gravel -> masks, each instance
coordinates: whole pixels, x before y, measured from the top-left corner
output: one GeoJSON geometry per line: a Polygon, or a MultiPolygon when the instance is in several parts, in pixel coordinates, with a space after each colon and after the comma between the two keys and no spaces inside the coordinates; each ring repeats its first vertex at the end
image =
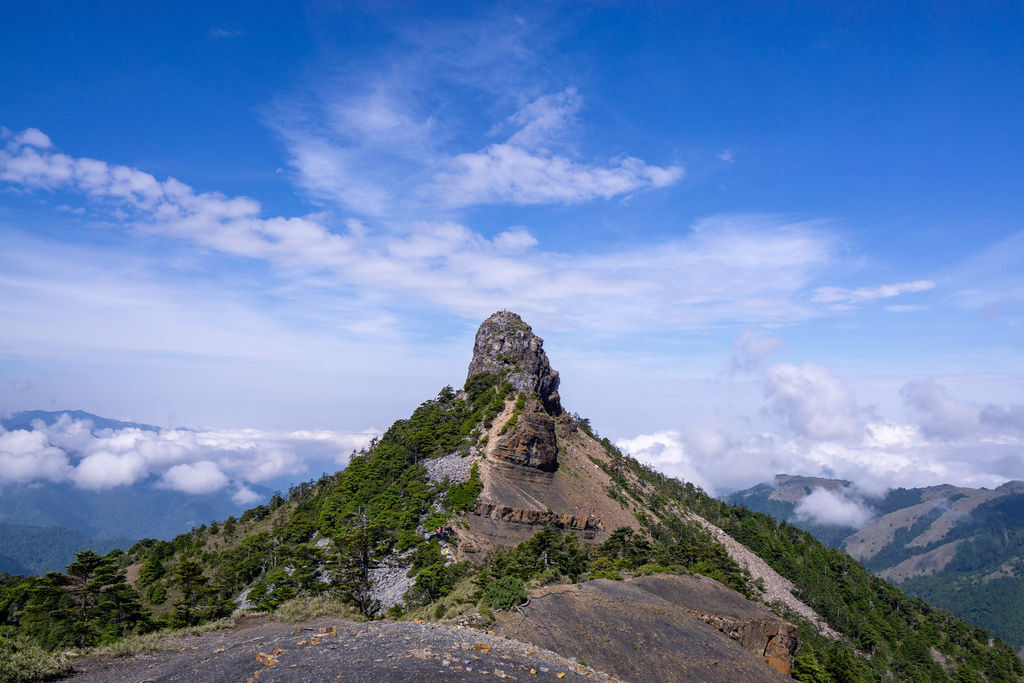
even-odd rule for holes
{"type": "Polygon", "coordinates": [[[463,456],[456,452],[434,459],[422,461],[432,482],[440,482],[446,479],[451,482],[459,482],[468,480],[474,458],[472,454],[463,456]]]}
{"type": "Polygon", "coordinates": [[[405,592],[414,584],[414,579],[407,577],[408,566],[400,566],[396,563],[390,563],[370,569],[369,572],[371,583],[370,595],[371,599],[378,601],[381,609],[385,610],[390,607],[402,603],[405,592]]]}
{"type": "Polygon", "coordinates": [[[688,513],[689,517],[700,524],[709,531],[716,541],[723,545],[731,558],[748,571],[755,580],[759,578],[763,581],[765,588],[761,599],[768,604],[776,602],[781,603],[812,623],[823,635],[836,640],[842,640],[843,636],[834,630],[809,606],[794,595],[794,584],[774,570],[762,559],[730,536],[725,531],[693,513],[688,513]]]}

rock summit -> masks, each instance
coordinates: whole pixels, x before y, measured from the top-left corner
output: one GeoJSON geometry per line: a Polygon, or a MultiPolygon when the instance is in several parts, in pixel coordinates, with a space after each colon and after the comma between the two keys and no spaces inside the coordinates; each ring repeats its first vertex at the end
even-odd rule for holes
{"type": "Polygon", "coordinates": [[[467,379],[481,373],[497,374],[508,372],[508,378],[516,392],[535,392],[547,411],[554,416],[563,413],[558,392],[559,380],[558,372],[552,368],[543,347],[543,341],[519,315],[510,311],[503,310],[493,314],[480,325],[475,338],[473,356],[468,369],[467,379]]]}

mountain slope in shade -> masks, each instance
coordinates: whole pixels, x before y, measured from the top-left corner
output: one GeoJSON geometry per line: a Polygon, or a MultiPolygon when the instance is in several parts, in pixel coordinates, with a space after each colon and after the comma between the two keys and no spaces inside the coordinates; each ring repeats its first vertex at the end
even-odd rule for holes
{"type": "Polygon", "coordinates": [[[103,539],[90,538],[68,528],[56,526],[43,527],[22,525],[0,524],[0,571],[12,574],[44,574],[49,571],[61,571],[74,560],[77,552],[83,550],[92,550],[103,555],[112,549],[129,547],[135,540],[127,538],[103,539]]]}
{"type": "Polygon", "coordinates": [[[879,576],[893,582],[910,592],[996,633],[1024,654],[1024,482],[1012,481],[990,490],[946,485],[908,489],[893,489],[878,499],[864,498],[848,482],[780,474],[772,484],[762,484],[730,495],[729,502],[741,504],[804,528],[830,544],[844,549],[879,576]],[[875,514],[862,529],[817,523],[798,514],[800,502],[818,489],[836,492],[852,500],[862,500],[875,514]]]}

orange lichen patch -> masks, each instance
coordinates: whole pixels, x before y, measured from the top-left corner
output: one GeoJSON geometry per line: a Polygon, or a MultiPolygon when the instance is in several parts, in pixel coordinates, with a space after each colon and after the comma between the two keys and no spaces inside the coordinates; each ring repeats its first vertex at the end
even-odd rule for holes
{"type": "Polygon", "coordinates": [[[297,645],[303,645],[307,644],[308,641],[304,639],[297,642],[297,645]]]}
{"type": "Polygon", "coordinates": [[[492,648],[488,645],[483,643],[475,643],[473,648],[479,650],[484,651],[488,651],[492,648]]]}
{"type": "Polygon", "coordinates": [[[274,656],[261,651],[256,656],[257,661],[265,666],[269,667],[276,666],[277,662],[274,656]]]}
{"type": "Polygon", "coordinates": [[[212,651],[214,653],[220,653],[225,651],[227,649],[223,647],[220,648],[217,648],[212,651]]]}

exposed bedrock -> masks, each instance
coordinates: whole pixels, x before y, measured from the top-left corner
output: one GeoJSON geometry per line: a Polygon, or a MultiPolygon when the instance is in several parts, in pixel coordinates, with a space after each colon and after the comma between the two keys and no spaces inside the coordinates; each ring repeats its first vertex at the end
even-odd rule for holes
{"type": "Polygon", "coordinates": [[[576,585],[549,586],[532,591],[529,602],[516,610],[497,614],[501,635],[529,641],[540,647],[549,648],[630,681],[689,681],[733,683],[737,681],[786,681],[796,652],[798,629],[745,599],[742,595],[704,576],[655,575],[624,581],[596,580],[576,585]]]}
{"type": "Polygon", "coordinates": [[[554,419],[542,410],[540,404],[534,400],[530,400],[523,412],[517,418],[516,425],[497,438],[492,453],[494,457],[511,464],[531,467],[547,472],[551,472],[558,468],[558,449],[554,419]]]}
{"type": "Polygon", "coordinates": [[[563,413],[558,393],[559,375],[551,366],[543,349],[543,340],[515,313],[508,311],[499,311],[491,316],[480,325],[475,339],[473,357],[469,366],[467,379],[479,373],[499,374],[509,372],[509,380],[516,392],[529,394],[535,391],[548,412],[554,416],[563,413]]]}
{"type": "Polygon", "coordinates": [[[561,529],[582,532],[589,532],[603,530],[603,525],[600,520],[592,515],[586,516],[581,516],[564,513],[519,508],[487,502],[479,502],[473,510],[472,514],[504,522],[540,526],[549,524],[561,529]]]}

